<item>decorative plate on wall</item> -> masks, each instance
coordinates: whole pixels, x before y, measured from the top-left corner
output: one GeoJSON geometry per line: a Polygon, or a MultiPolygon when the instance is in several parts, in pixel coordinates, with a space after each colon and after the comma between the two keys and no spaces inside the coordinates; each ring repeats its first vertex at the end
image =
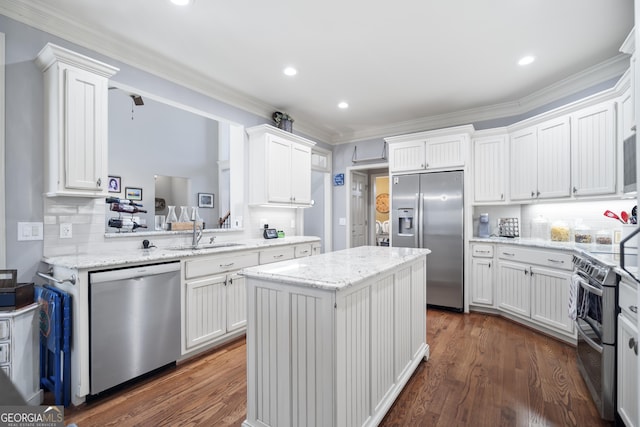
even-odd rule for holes
{"type": "Polygon", "coordinates": [[[383,194],[379,194],[376,198],[376,211],[382,214],[386,214],[389,213],[389,194],[387,193],[381,193],[383,194]]]}

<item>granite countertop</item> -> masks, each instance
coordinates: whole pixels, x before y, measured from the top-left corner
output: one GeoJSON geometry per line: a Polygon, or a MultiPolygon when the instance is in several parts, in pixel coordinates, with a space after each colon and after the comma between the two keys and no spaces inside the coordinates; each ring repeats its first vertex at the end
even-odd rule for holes
{"type": "Polygon", "coordinates": [[[402,248],[392,247],[363,246],[354,248],[331,252],[311,257],[295,259],[272,264],[248,268],[240,272],[247,277],[313,287],[330,290],[338,290],[351,286],[374,276],[381,274],[407,262],[415,260],[432,252],[428,249],[402,248]]]}
{"type": "Polygon", "coordinates": [[[268,239],[252,239],[235,241],[239,245],[231,246],[223,246],[227,242],[220,242],[221,246],[199,249],[177,249],[173,246],[164,248],[158,247],[125,251],[90,254],[84,254],[50,257],[44,257],[42,261],[50,265],[72,269],[91,269],[161,261],[177,260],[196,256],[231,253],[236,251],[259,250],[286,245],[319,242],[321,238],[310,236],[292,236],[284,238],[268,239]]]}
{"type": "MultiPolygon", "coordinates": [[[[529,238],[516,238],[496,237],[482,238],[474,237],[469,239],[470,242],[479,243],[483,242],[488,243],[507,244],[540,248],[570,251],[579,255],[586,255],[594,258],[601,263],[614,269],[615,272],[623,278],[636,283],[631,277],[630,273],[622,269],[621,264],[621,255],[617,245],[607,245],[585,244],[570,242],[565,242],[547,241],[529,238]]],[[[625,268],[637,276],[637,266],[630,267],[626,266],[625,268]]]]}

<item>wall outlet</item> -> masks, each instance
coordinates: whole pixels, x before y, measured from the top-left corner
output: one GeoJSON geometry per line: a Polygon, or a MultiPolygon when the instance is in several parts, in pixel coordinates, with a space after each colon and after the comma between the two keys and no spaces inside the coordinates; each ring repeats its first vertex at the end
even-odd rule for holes
{"type": "Polygon", "coordinates": [[[60,226],[60,238],[63,239],[72,238],[72,224],[70,223],[61,223],[60,226]]]}

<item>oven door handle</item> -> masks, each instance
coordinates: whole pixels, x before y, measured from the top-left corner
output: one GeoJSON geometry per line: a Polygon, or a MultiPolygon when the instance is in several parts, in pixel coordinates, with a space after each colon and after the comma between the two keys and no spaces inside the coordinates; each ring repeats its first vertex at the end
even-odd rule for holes
{"type": "Polygon", "coordinates": [[[579,282],[581,287],[585,289],[585,290],[598,296],[602,297],[603,293],[603,290],[598,288],[591,285],[586,281],[581,279],[584,277],[580,275],[580,280],[577,281],[579,282]]]}
{"type": "Polygon", "coordinates": [[[589,345],[599,353],[602,354],[603,350],[603,346],[602,346],[597,343],[584,332],[582,328],[578,322],[575,322],[576,328],[578,332],[589,345]]]}

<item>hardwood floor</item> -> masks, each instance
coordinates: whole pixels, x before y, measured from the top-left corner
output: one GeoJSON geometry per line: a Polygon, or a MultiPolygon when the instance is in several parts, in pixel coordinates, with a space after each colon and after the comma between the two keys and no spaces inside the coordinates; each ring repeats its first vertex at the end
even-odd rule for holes
{"type": "MultiPolygon", "coordinates": [[[[476,313],[466,315],[429,309],[427,316],[427,341],[430,346],[430,360],[421,364],[380,425],[388,426],[610,426],[601,420],[576,367],[574,348],[498,317],[476,313]]],[[[96,401],[65,410],[65,424],[76,423],[78,427],[105,426],[240,426],[246,415],[246,363],[244,339],[240,339],[216,351],[197,358],[96,401]]]]}

